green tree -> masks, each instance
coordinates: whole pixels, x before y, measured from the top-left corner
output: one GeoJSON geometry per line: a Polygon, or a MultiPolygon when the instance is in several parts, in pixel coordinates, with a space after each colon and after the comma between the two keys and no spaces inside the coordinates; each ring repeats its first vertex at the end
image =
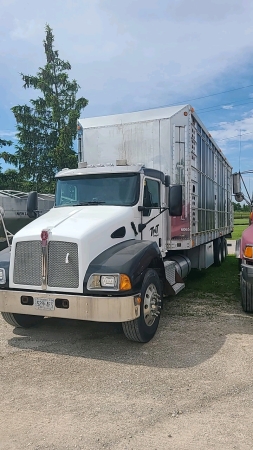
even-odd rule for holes
{"type": "MultiPolygon", "coordinates": [[[[0,148],[7,146],[11,146],[13,144],[12,141],[8,140],[4,140],[0,138],[0,148]]],[[[2,169],[2,168],[0,164],[0,173],[2,169]]],[[[0,187],[2,190],[3,188],[0,187]]]]}
{"type": "Polygon", "coordinates": [[[0,148],[4,147],[5,146],[10,146],[12,145],[12,141],[8,140],[6,140],[0,139],[0,148]]]}
{"type": "Polygon", "coordinates": [[[246,212],[250,212],[251,210],[250,205],[244,204],[242,208],[243,211],[246,212]]]}
{"type": "Polygon", "coordinates": [[[23,190],[23,184],[21,178],[20,180],[20,175],[18,171],[14,169],[8,169],[4,172],[0,174],[0,189],[3,190],[23,190]]]}
{"type": "Polygon", "coordinates": [[[242,208],[240,203],[236,202],[232,202],[234,209],[234,211],[241,211],[242,208]]]}
{"type": "Polygon", "coordinates": [[[5,161],[10,163],[17,167],[23,180],[31,182],[33,188],[41,190],[47,185],[46,191],[54,190],[54,179],[55,173],[65,167],[73,168],[77,167],[77,155],[73,148],[73,143],[77,133],[77,120],[80,116],[82,110],[89,102],[83,97],[77,98],[77,94],[80,88],[76,80],[70,80],[68,73],[71,69],[70,63],[59,58],[59,52],[54,49],[54,36],[49,25],[46,25],[45,30],[46,36],[43,42],[46,59],[45,67],[40,67],[35,76],[21,74],[25,89],[31,88],[40,92],[40,97],[30,100],[30,105],[17,105],[12,108],[17,124],[17,137],[18,141],[14,155],[4,151],[1,155],[5,161]]]}

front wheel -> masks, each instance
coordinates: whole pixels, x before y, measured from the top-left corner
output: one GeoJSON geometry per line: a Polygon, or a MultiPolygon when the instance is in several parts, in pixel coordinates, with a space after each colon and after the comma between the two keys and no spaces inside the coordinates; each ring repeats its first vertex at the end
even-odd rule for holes
{"type": "Polygon", "coordinates": [[[123,322],[122,325],[125,336],[130,340],[144,343],[150,341],[154,336],[158,327],[162,300],[162,287],[161,282],[157,274],[154,270],[150,269],[146,271],[141,290],[141,294],[140,317],[131,321],[123,322]]]}
{"type": "Polygon", "coordinates": [[[40,323],[44,318],[43,316],[37,316],[22,314],[11,313],[1,312],[2,316],[5,321],[9,324],[15,327],[28,328],[29,328],[36,325],[40,323]]]}
{"type": "Polygon", "coordinates": [[[253,285],[250,283],[245,281],[242,275],[243,274],[240,274],[240,278],[241,296],[241,302],[243,310],[248,313],[253,313],[253,285]]]}

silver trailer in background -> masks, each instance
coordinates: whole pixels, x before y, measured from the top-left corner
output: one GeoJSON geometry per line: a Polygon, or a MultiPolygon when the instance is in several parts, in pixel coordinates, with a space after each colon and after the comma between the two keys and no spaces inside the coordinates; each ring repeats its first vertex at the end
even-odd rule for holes
{"type": "MultiPolygon", "coordinates": [[[[26,225],[31,222],[32,219],[28,217],[27,212],[27,200],[29,194],[24,192],[12,190],[0,190],[0,250],[6,248],[8,244],[8,235],[9,238],[17,232],[26,225]],[[6,231],[9,233],[6,236],[6,231]]],[[[54,202],[55,196],[51,194],[43,194],[39,193],[38,196],[38,209],[39,215],[41,215],[48,211],[54,206],[54,202]]]]}

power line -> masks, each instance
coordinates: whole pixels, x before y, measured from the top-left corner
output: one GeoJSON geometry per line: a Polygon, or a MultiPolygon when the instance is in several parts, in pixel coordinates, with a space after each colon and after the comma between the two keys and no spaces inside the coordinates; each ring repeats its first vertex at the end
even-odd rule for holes
{"type": "MultiPolygon", "coordinates": [[[[249,84],[251,85],[248,85],[224,91],[211,94],[204,96],[194,98],[185,100],[178,101],[178,102],[161,106],[156,106],[148,109],[155,109],[165,107],[176,106],[180,104],[187,103],[197,100],[208,98],[219,95],[244,89],[251,87],[253,87],[253,84],[249,84]]],[[[216,105],[197,110],[196,112],[202,112],[202,114],[222,109],[225,109],[221,107],[224,105],[216,105]],[[210,109],[212,108],[218,108],[216,109],[210,109]],[[209,111],[205,110],[209,109],[209,111]],[[220,106],[219,107],[219,108],[216,107],[220,106]]],[[[237,106],[241,106],[247,104],[253,103],[253,101],[244,103],[238,104],[235,105],[237,106]]],[[[11,129],[6,129],[2,131],[12,131],[16,134],[18,132],[15,132],[11,129]]]]}
{"type": "Polygon", "coordinates": [[[248,88],[253,86],[253,84],[251,84],[246,86],[245,86],[228,90],[216,93],[211,94],[204,96],[196,98],[194,98],[182,101],[169,105],[167,106],[174,106],[180,103],[185,103],[189,102],[206,98],[231,92],[239,90],[248,88]]]}
{"type": "MultiPolygon", "coordinates": [[[[190,99],[177,101],[178,102],[164,105],[157,105],[153,107],[147,108],[150,109],[155,109],[168,107],[181,105],[182,104],[191,103],[192,101],[199,100],[215,96],[223,94],[240,90],[245,89],[251,87],[253,87],[253,84],[249,84],[251,85],[248,85],[232,89],[220,92],[218,92],[204,96],[199,97],[190,99]]],[[[145,111],[139,109],[138,112],[145,111]]],[[[137,111],[133,111],[131,112],[135,112],[137,111]]]]}
{"type": "MultiPolygon", "coordinates": [[[[204,108],[202,109],[196,110],[196,112],[202,112],[200,113],[204,114],[215,111],[223,109],[227,110],[225,109],[227,108],[222,107],[225,105],[216,105],[216,106],[204,108]],[[211,108],[215,108],[216,109],[211,109],[211,108]],[[208,109],[210,110],[207,110],[208,109]]],[[[253,103],[253,100],[249,102],[235,104],[236,106],[236,107],[244,105],[253,103]]],[[[236,108],[231,108],[231,110],[234,109],[236,108]]]]}
{"type": "MultiPolygon", "coordinates": [[[[229,109],[223,107],[227,105],[224,105],[224,102],[221,106],[221,104],[217,105],[215,105],[199,109],[197,110],[199,111],[203,111],[209,109],[221,107],[226,110],[227,110],[229,109]]],[[[238,106],[246,104],[251,103],[253,102],[253,99],[250,101],[242,103],[238,102],[234,102],[230,105],[228,105],[232,107],[230,108],[228,108],[232,110],[234,106],[238,106]]]]}
{"type": "Polygon", "coordinates": [[[193,101],[207,98],[223,94],[240,90],[245,89],[249,87],[253,87],[253,83],[249,85],[243,86],[241,87],[228,90],[211,94],[204,96],[199,97],[185,100],[178,101],[175,103],[165,105],[161,106],[156,106],[152,108],[150,108],[148,109],[153,109],[165,107],[176,106],[185,103],[189,103],[193,101]]]}
{"type": "MultiPolygon", "coordinates": [[[[235,138],[236,137],[253,134],[253,132],[248,132],[246,133],[241,133],[227,138],[219,139],[215,138],[216,141],[223,141],[235,138]]],[[[217,130],[213,130],[214,132],[217,130]]]]}

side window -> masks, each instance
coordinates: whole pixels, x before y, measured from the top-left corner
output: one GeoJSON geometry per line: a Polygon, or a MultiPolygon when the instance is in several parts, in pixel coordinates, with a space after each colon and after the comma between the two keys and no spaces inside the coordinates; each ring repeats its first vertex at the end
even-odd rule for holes
{"type": "MultiPolygon", "coordinates": [[[[144,189],[143,206],[146,207],[159,207],[160,205],[160,183],[157,181],[149,179],[146,179],[145,182],[144,189]]],[[[151,210],[145,210],[143,213],[144,216],[150,216],[151,212],[151,210]]]]}

